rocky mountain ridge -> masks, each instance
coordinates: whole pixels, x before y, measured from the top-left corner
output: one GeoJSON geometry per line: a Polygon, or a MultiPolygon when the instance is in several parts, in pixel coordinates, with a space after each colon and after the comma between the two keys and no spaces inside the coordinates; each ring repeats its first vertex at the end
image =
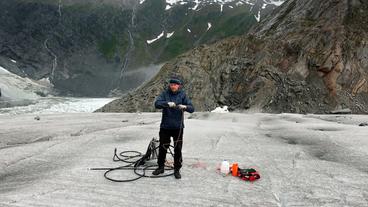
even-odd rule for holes
{"type": "Polygon", "coordinates": [[[0,66],[18,75],[36,80],[48,78],[60,95],[75,96],[116,96],[136,87],[156,73],[163,63],[201,44],[212,42],[229,36],[243,34],[280,4],[283,1],[269,0],[208,0],[204,1],[192,0],[181,1],[165,0],[74,0],[5,0],[0,2],[0,66]]]}
{"type": "Polygon", "coordinates": [[[135,91],[103,107],[98,111],[113,112],[154,111],[153,104],[154,99],[165,86],[165,80],[173,74],[181,76],[184,80],[187,93],[193,100],[194,104],[198,110],[203,111],[211,110],[218,106],[229,106],[229,109],[237,111],[248,110],[267,112],[326,113],[337,110],[349,108],[353,113],[368,113],[368,27],[368,2],[357,0],[338,1],[332,0],[323,1],[313,0],[304,1],[288,0],[246,35],[228,38],[213,44],[200,46],[191,51],[184,54],[164,65],[160,72],[150,81],[135,91]]]}

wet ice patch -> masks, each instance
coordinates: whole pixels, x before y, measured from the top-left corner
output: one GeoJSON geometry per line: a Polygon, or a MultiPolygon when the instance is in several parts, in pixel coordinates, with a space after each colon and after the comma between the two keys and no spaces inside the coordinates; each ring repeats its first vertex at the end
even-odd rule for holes
{"type": "Polygon", "coordinates": [[[0,115],[13,114],[11,115],[30,114],[47,114],[70,113],[89,113],[93,112],[108,103],[114,100],[113,98],[78,98],[56,97],[49,97],[47,98],[42,98],[38,99],[35,103],[25,106],[20,106],[5,108],[0,108],[0,115]]]}

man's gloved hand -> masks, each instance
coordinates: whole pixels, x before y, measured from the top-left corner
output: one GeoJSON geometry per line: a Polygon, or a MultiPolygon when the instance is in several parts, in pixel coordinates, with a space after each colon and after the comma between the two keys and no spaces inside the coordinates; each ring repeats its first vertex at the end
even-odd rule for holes
{"type": "Polygon", "coordinates": [[[188,107],[185,105],[179,104],[178,107],[179,109],[184,110],[188,107]]]}
{"type": "Polygon", "coordinates": [[[172,108],[176,107],[176,104],[173,102],[168,102],[169,107],[172,108]]]}

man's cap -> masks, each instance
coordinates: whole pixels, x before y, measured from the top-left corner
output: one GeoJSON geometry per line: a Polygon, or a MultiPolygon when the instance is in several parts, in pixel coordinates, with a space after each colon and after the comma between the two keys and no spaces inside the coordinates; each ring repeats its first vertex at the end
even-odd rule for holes
{"type": "Polygon", "coordinates": [[[169,83],[172,83],[182,85],[182,82],[179,78],[173,77],[171,79],[170,77],[169,83]]]}

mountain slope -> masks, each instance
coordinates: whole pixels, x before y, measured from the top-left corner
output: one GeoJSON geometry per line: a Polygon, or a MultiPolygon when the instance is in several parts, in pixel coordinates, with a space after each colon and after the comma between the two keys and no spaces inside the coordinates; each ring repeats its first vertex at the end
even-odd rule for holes
{"type": "Polygon", "coordinates": [[[21,76],[36,79],[49,78],[55,87],[63,95],[86,96],[104,96],[115,93],[119,94],[137,86],[157,72],[161,64],[201,44],[212,42],[229,36],[243,34],[283,1],[267,0],[208,0],[204,1],[192,0],[183,1],[163,0],[143,0],[139,1],[131,0],[105,0],[101,1],[89,0],[40,0],[7,0],[0,2],[0,53],[0,65],[21,76]]]}
{"type": "Polygon", "coordinates": [[[186,89],[198,110],[211,110],[217,106],[228,105],[230,110],[241,110],[248,109],[273,112],[323,113],[344,108],[349,108],[356,113],[368,113],[368,31],[367,24],[368,2],[356,0],[342,1],[329,0],[325,1],[310,0],[306,1],[289,0],[265,19],[247,35],[231,38],[209,45],[203,45],[183,55],[163,66],[160,72],[149,82],[130,94],[103,107],[100,111],[154,111],[153,104],[154,99],[165,86],[165,81],[170,75],[175,74],[182,76],[186,84],[186,89]]]}

